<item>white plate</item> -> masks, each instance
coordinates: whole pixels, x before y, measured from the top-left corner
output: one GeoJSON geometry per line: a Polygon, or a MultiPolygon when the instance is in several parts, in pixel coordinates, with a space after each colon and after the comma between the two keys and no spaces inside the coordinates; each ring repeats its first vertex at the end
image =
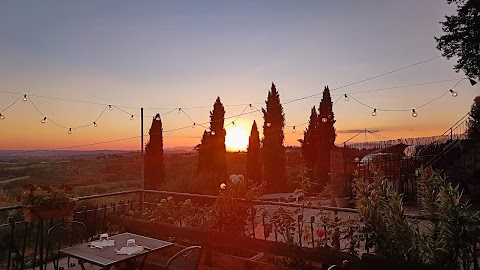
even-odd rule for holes
{"type": "Polygon", "coordinates": [[[132,246],[130,247],[123,247],[119,250],[116,253],[116,254],[121,255],[127,255],[138,254],[142,252],[144,248],[141,246],[132,246]]]}
{"type": "Polygon", "coordinates": [[[106,247],[113,246],[115,245],[115,241],[113,240],[103,240],[101,241],[93,241],[90,243],[89,244],[90,246],[101,247],[106,247]]]}

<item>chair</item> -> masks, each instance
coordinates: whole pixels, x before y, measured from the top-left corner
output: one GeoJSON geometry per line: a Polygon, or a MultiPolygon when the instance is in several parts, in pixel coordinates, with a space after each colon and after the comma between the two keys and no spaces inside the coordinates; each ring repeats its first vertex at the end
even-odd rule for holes
{"type": "Polygon", "coordinates": [[[173,256],[169,259],[166,265],[166,270],[174,270],[178,269],[187,270],[195,270],[198,268],[203,250],[202,250],[201,246],[190,246],[180,251],[173,256]]]}
{"type": "MultiPolygon", "coordinates": [[[[59,265],[60,255],[59,250],[65,247],[71,246],[75,244],[81,243],[87,240],[87,233],[86,226],[82,222],[74,221],[64,221],[53,226],[48,230],[47,235],[47,243],[46,256],[47,260],[52,259],[55,270],[62,269],[59,265]]],[[[70,262],[70,256],[67,259],[67,268],[74,266],[75,264],[70,262]]],[[[83,262],[79,261],[79,263],[84,270],[83,262]]]]}

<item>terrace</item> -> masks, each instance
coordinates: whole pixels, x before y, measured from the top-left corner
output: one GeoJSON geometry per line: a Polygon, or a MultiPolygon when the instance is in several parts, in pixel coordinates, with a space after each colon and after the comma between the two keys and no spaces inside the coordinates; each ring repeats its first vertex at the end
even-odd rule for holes
{"type": "MultiPolygon", "coordinates": [[[[239,214],[249,214],[246,220],[233,220],[222,211],[216,220],[207,227],[206,213],[219,204],[216,196],[146,190],[130,191],[98,195],[78,198],[78,203],[71,219],[82,222],[86,225],[89,240],[97,239],[102,232],[112,235],[125,231],[173,242],[175,245],[148,256],[144,269],[161,269],[169,258],[183,247],[198,244],[204,248],[200,269],[326,269],[333,264],[341,265],[344,260],[348,260],[350,269],[382,269],[382,264],[378,264],[383,258],[372,257],[368,234],[363,233],[363,223],[356,219],[359,212],[355,209],[313,205],[309,198],[298,202],[251,201],[241,200],[245,207],[237,210],[246,211],[239,214]]],[[[22,215],[22,206],[0,208],[0,214],[3,222],[0,227],[2,269],[54,269],[47,251],[46,235],[48,228],[60,222],[63,218],[53,218],[31,222],[24,222],[22,215]]],[[[416,224],[417,230],[423,231],[422,216],[410,214],[406,217],[416,224]]],[[[478,269],[478,255],[471,259],[472,269],[478,269]]],[[[68,261],[63,260],[63,268],[67,269],[75,264],[68,265],[68,261]]],[[[387,263],[396,263],[389,259],[387,263]]]]}

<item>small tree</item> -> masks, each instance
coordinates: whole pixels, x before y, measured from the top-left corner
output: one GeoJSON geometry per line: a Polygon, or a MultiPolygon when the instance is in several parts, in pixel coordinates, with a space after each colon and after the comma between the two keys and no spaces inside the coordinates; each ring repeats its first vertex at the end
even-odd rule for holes
{"type": "Polygon", "coordinates": [[[259,133],[256,122],[254,120],[253,122],[249,139],[249,143],[247,149],[248,153],[247,154],[247,165],[246,163],[247,178],[256,181],[254,182],[259,182],[262,180],[261,173],[261,169],[262,169],[260,161],[260,142],[259,133]]]}
{"type": "Polygon", "coordinates": [[[457,63],[454,68],[457,72],[461,70],[469,77],[474,78],[480,78],[480,4],[478,0],[447,0],[448,5],[454,3],[457,5],[457,15],[446,16],[446,21],[440,23],[443,25],[442,29],[445,34],[439,38],[435,37],[437,44],[437,49],[441,50],[446,58],[456,57],[458,58],[457,63]]]}
{"type": "Polygon", "coordinates": [[[317,159],[318,145],[318,117],[315,106],[311,109],[311,113],[308,127],[304,132],[304,138],[301,142],[301,146],[302,156],[303,156],[310,180],[313,181],[313,170],[317,159]]]}
{"type": "Polygon", "coordinates": [[[266,109],[262,109],[264,120],[263,128],[264,132],[262,154],[264,169],[263,176],[266,182],[266,189],[271,192],[284,191],[287,187],[286,164],[286,158],[283,144],[284,138],[284,125],[285,117],[278,92],[274,84],[272,83],[271,89],[268,93],[266,104],[266,109]]]}
{"type": "Polygon", "coordinates": [[[471,107],[471,109],[469,113],[469,119],[467,123],[467,134],[468,138],[472,139],[476,138],[480,138],[480,96],[476,96],[478,97],[475,97],[474,102],[471,107]]]}
{"type": "Polygon", "coordinates": [[[149,131],[150,138],[148,142],[145,147],[144,166],[145,175],[144,173],[145,185],[145,189],[160,189],[161,184],[165,183],[164,159],[163,157],[164,153],[163,148],[163,131],[161,119],[159,114],[157,113],[155,117],[153,118],[151,127],[149,131]]]}
{"type": "Polygon", "coordinates": [[[320,103],[318,118],[318,142],[317,149],[318,149],[315,167],[316,173],[318,177],[318,183],[324,185],[329,182],[328,176],[330,172],[330,153],[332,148],[333,148],[336,137],[336,134],[334,126],[335,121],[334,116],[332,109],[332,103],[330,93],[328,86],[324,88],[322,99],[320,103]]]}

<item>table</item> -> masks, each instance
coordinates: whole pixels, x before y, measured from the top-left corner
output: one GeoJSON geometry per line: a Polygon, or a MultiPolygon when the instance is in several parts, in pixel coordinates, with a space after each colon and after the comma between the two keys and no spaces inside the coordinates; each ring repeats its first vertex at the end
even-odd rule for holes
{"type": "MultiPolygon", "coordinates": [[[[173,245],[173,243],[152,238],[130,233],[123,233],[108,238],[111,240],[115,240],[115,246],[105,247],[102,249],[89,247],[88,243],[81,244],[61,249],[60,252],[71,257],[76,258],[84,262],[87,262],[102,267],[102,269],[108,269],[115,264],[140,257],[144,256],[141,265],[137,268],[140,270],[143,268],[145,260],[149,253],[153,252],[166,247],[173,245]],[[145,247],[142,252],[138,254],[127,255],[125,254],[116,254],[114,248],[118,250],[125,246],[128,239],[135,239],[136,245],[145,247]]],[[[82,262],[81,265],[82,269],[85,269],[82,262]]]]}

